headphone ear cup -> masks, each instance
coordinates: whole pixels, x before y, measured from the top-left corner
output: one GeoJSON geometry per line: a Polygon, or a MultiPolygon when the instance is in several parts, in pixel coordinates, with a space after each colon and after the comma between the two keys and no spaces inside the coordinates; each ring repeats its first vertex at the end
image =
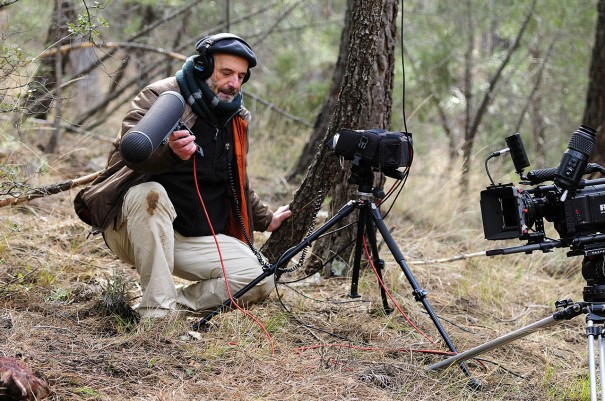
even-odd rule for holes
{"type": "Polygon", "coordinates": [[[204,58],[204,70],[202,71],[201,78],[205,80],[209,78],[212,74],[214,67],[214,61],[212,55],[206,55],[204,58]]]}
{"type": "MultiPolygon", "coordinates": [[[[214,59],[212,55],[208,53],[208,50],[218,41],[226,39],[234,39],[243,43],[251,51],[250,46],[242,39],[236,35],[228,34],[219,34],[203,38],[196,44],[196,49],[199,53],[198,59],[196,62],[196,71],[201,79],[205,80],[212,76],[214,68],[214,59]]],[[[251,75],[250,68],[248,68],[242,83],[246,83],[249,79],[251,75]]]]}
{"type": "Polygon", "coordinates": [[[201,79],[205,80],[212,75],[213,67],[213,60],[212,56],[208,55],[201,55],[196,57],[194,70],[197,76],[201,79]]]}

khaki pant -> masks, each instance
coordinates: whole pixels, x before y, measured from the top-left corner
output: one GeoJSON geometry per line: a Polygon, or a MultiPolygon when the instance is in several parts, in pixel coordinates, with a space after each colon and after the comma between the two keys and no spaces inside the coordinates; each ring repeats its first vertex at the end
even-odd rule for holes
{"type": "MultiPolygon", "coordinates": [[[[162,316],[171,311],[184,307],[194,310],[206,311],[214,309],[229,297],[219,256],[219,247],[227,275],[227,282],[231,294],[235,293],[262,273],[262,267],[248,246],[237,239],[221,234],[217,235],[218,248],[213,236],[193,237],[185,237],[174,231],[172,223],[176,216],[174,208],[162,186],[154,182],[148,182],[136,186],[128,190],[125,196],[123,206],[115,230],[112,225],[103,234],[109,248],[121,259],[135,266],[140,276],[140,282],[143,293],[138,309],[142,317],[153,316],[162,316]],[[195,282],[189,285],[176,288],[172,275],[195,282]]],[[[257,302],[266,298],[274,287],[273,278],[267,278],[239,299],[237,304],[257,302]]]]}

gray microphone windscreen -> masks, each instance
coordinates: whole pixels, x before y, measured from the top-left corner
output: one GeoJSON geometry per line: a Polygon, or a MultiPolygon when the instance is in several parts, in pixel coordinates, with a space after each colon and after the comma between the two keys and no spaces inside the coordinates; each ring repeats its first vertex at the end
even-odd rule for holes
{"type": "Polygon", "coordinates": [[[141,119],[129,132],[125,134],[120,144],[120,151],[122,156],[126,161],[134,163],[142,162],[148,159],[166,137],[172,133],[179,123],[185,108],[185,102],[183,97],[178,93],[174,91],[166,91],[161,94],[141,119]]]}

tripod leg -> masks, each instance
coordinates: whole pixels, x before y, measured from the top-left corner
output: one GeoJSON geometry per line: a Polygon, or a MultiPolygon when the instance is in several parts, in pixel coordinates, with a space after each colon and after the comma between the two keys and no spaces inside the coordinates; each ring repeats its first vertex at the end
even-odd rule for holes
{"type": "MultiPolygon", "coordinates": [[[[233,295],[233,299],[237,299],[250,290],[257,284],[265,278],[275,273],[280,268],[286,265],[295,255],[299,253],[305,248],[311,245],[313,242],[341,220],[350,214],[354,210],[359,207],[359,201],[349,201],[330,219],[319,228],[295,246],[286,251],[276,262],[266,269],[255,279],[235,294],[233,295]]],[[[192,325],[192,329],[197,331],[219,313],[233,303],[229,299],[205,317],[192,325]]]]}
{"type": "Polygon", "coordinates": [[[599,326],[599,334],[598,338],[599,348],[599,366],[600,372],[599,376],[600,382],[601,400],[605,400],[605,389],[603,380],[605,376],[605,342],[603,336],[603,326],[599,326]]]}
{"type": "Polygon", "coordinates": [[[466,360],[474,357],[480,354],[515,340],[528,335],[539,329],[551,326],[557,322],[556,318],[551,316],[538,321],[507,334],[487,342],[481,345],[463,352],[459,353],[444,360],[429,366],[426,370],[440,370],[448,367],[457,362],[466,360]]]}
{"type": "Polygon", "coordinates": [[[367,218],[366,225],[366,233],[372,254],[374,267],[376,268],[376,272],[380,281],[379,283],[379,288],[381,295],[381,299],[383,304],[383,308],[386,314],[390,314],[394,310],[389,305],[385,289],[380,283],[380,282],[384,282],[382,274],[384,267],[384,260],[380,259],[378,250],[374,224],[370,216],[366,214],[367,218]]]}
{"type": "Polygon", "coordinates": [[[354,298],[360,297],[358,290],[358,285],[360,270],[360,264],[363,246],[363,236],[365,229],[366,216],[367,214],[365,208],[361,207],[358,218],[357,227],[356,241],[356,245],[354,253],[354,260],[352,272],[351,289],[349,297],[354,298]]]}
{"type": "MultiPolygon", "coordinates": [[[[392,254],[395,259],[400,266],[404,273],[413,290],[413,294],[416,301],[421,302],[449,349],[453,352],[457,352],[452,342],[447,333],[440,323],[430,304],[426,298],[427,294],[425,290],[421,289],[414,277],[407,264],[404,257],[383,221],[382,217],[375,204],[370,204],[370,211],[373,221],[379,231],[392,254]]],[[[470,377],[470,372],[464,363],[460,363],[459,366],[466,375],[470,377]]],[[[478,383],[473,383],[472,386],[478,386],[478,383]]]]}
{"type": "MultiPolygon", "coordinates": [[[[206,324],[215,316],[232,305],[231,299],[227,299],[218,307],[210,313],[192,325],[192,330],[198,331],[206,324]]],[[[273,275],[275,268],[264,270],[261,274],[232,296],[235,301],[242,296],[266,278],[273,275]]]]}
{"type": "Polygon", "coordinates": [[[597,401],[596,377],[595,354],[594,343],[595,331],[595,327],[592,320],[587,320],[587,328],[586,328],[588,340],[588,361],[589,369],[590,391],[591,401],[597,401]]]}

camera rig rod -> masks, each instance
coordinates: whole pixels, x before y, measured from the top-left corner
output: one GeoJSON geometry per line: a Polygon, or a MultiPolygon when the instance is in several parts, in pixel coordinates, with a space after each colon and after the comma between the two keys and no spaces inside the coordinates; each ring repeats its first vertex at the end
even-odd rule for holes
{"type": "MultiPolygon", "coordinates": [[[[485,251],[486,256],[506,255],[524,252],[529,253],[536,251],[548,252],[553,249],[569,246],[574,251],[587,255],[605,254],[605,234],[594,234],[592,235],[579,236],[569,239],[564,239],[552,240],[535,243],[530,243],[525,245],[506,248],[493,249],[485,251]],[[593,244],[592,248],[588,247],[593,244]]],[[[574,253],[569,256],[575,255],[574,253]]]]}
{"type": "Polygon", "coordinates": [[[523,252],[530,253],[534,251],[540,251],[547,252],[554,248],[563,247],[565,242],[561,240],[551,240],[553,241],[548,241],[520,246],[511,247],[488,250],[485,252],[486,256],[506,255],[511,254],[523,252]]]}

